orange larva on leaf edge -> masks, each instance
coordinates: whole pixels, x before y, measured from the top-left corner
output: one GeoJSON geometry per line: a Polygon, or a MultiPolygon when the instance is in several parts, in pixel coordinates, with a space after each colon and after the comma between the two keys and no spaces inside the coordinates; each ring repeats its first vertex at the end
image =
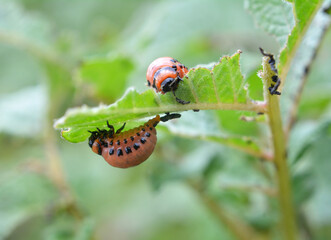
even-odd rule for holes
{"type": "Polygon", "coordinates": [[[147,85],[155,89],[156,92],[160,92],[164,94],[168,92],[172,92],[175,97],[177,102],[183,104],[187,104],[191,102],[180,99],[176,96],[175,92],[177,89],[180,81],[182,81],[184,76],[188,73],[188,69],[182,64],[175,59],[168,57],[162,57],[153,61],[149,66],[146,73],[147,85]]]}
{"type": "Polygon", "coordinates": [[[120,168],[126,168],[135,166],[140,164],[146,160],[151,155],[154,150],[155,145],[157,141],[156,132],[155,128],[160,121],[160,116],[158,115],[143,125],[127,131],[121,132],[124,126],[115,132],[113,126],[108,124],[109,130],[100,130],[91,132],[91,135],[89,139],[89,145],[92,149],[92,151],[102,156],[112,166],[120,168]]]}

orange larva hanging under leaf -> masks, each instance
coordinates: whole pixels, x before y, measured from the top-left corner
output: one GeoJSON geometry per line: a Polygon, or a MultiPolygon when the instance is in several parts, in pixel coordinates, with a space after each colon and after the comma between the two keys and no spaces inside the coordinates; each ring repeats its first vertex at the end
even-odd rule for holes
{"type": "Polygon", "coordinates": [[[180,114],[168,114],[163,117],[157,116],[145,123],[145,124],[130,130],[122,132],[124,128],[125,124],[115,132],[114,127],[107,122],[109,130],[103,130],[97,129],[97,131],[92,131],[89,140],[89,145],[92,149],[92,151],[102,156],[112,166],[120,168],[126,168],[138,165],[146,160],[153,152],[157,139],[156,135],[157,133],[155,128],[160,121],[164,122],[174,118],[180,117],[180,114]]]}

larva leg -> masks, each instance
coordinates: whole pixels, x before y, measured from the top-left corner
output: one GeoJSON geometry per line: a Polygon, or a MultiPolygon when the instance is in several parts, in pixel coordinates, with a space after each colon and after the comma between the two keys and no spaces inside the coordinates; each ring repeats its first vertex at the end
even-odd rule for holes
{"type": "Polygon", "coordinates": [[[123,126],[116,131],[116,134],[119,134],[124,128],[126,124],[125,122],[123,125],[123,126]]]}

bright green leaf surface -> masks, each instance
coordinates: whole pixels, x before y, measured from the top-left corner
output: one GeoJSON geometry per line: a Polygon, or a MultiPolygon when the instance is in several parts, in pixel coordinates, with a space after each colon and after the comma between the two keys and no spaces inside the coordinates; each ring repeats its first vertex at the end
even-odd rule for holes
{"type": "Polygon", "coordinates": [[[184,105],[178,104],[175,100],[174,96],[170,93],[162,95],[154,93],[154,90],[150,89],[140,94],[130,88],[123,97],[115,103],[111,105],[92,108],[85,107],[73,109],[68,111],[65,116],[58,120],[55,124],[55,128],[62,129],[62,136],[69,141],[74,142],[84,141],[89,135],[88,130],[94,130],[96,127],[105,128],[107,120],[116,126],[120,125],[121,123],[167,112],[177,112],[195,109],[217,109],[221,110],[226,109],[255,111],[259,112],[264,111],[263,107],[259,103],[253,102],[248,98],[244,80],[240,70],[239,60],[240,51],[231,57],[223,57],[219,63],[215,65],[213,71],[203,68],[192,69],[184,80],[180,85],[176,93],[178,97],[187,101],[191,101],[191,104],[184,105]]]}
{"type": "Polygon", "coordinates": [[[260,67],[258,68],[257,68],[248,74],[247,79],[248,87],[248,91],[249,97],[253,99],[262,101],[264,99],[263,94],[263,85],[262,80],[258,77],[257,72],[259,72],[262,68],[260,67]]]}

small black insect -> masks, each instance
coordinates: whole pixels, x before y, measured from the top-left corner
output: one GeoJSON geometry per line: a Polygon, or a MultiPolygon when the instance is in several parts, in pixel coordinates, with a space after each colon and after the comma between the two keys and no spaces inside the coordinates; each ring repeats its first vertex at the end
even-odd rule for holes
{"type": "Polygon", "coordinates": [[[278,71],[275,65],[276,63],[273,55],[269,53],[265,53],[263,49],[261,48],[259,48],[260,51],[263,56],[265,56],[269,57],[269,61],[268,62],[270,65],[271,69],[275,74],[276,75],[272,76],[272,81],[276,84],[271,84],[271,85],[268,89],[271,95],[281,95],[281,92],[277,91],[279,86],[280,86],[281,82],[281,80],[278,76],[278,71]]]}

